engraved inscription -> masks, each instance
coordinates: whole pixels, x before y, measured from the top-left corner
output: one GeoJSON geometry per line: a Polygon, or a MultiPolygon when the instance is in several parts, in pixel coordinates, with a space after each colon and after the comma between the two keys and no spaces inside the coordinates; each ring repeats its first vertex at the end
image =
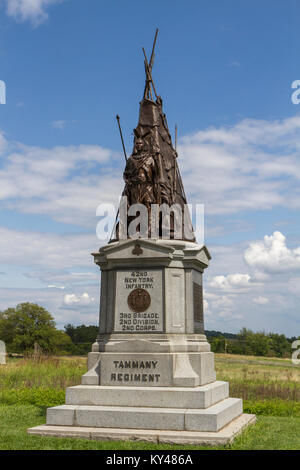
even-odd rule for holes
{"type": "Polygon", "coordinates": [[[193,297],[194,317],[194,321],[197,322],[203,323],[203,297],[202,286],[194,282],[193,285],[193,297]]]}
{"type": "Polygon", "coordinates": [[[158,269],[150,269],[152,270],[117,271],[117,282],[115,310],[114,331],[127,333],[132,332],[136,333],[153,332],[163,332],[163,310],[162,287],[162,271],[158,269]]]}
{"type": "Polygon", "coordinates": [[[173,358],[169,355],[162,355],[158,353],[153,354],[151,353],[111,353],[107,352],[101,360],[101,385],[122,386],[148,387],[167,386],[171,386],[173,374],[173,358]]]}
{"type": "Polygon", "coordinates": [[[129,308],[134,312],[136,312],[140,313],[146,311],[149,307],[151,303],[151,298],[148,292],[144,289],[134,289],[128,296],[128,300],[127,300],[129,308]]]}
{"type": "Polygon", "coordinates": [[[112,368],[114,372],[111,373],[110,378],[111,382],[128,382],[141,383],[139,382],[148,383],[159,383],[160,379],[160,375],[157,370],[158,361],[148,360],[143,361],[135,360],[121,361],[113,361],[113,364],[112,368]]]}

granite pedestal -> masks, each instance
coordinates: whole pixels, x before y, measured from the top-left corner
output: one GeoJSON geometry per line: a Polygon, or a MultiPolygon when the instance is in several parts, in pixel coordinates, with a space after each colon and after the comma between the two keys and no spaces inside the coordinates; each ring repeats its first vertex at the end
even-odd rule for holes
{"type": "Polygon", "coordinates": [[[214,366],[214,356],[204,334],[202,284],[202,273],[209,263],[210,256],[206,247],[189,242],[169,240],[139,240],[121,241],[107,245],[92,255],[102,271],[99,334],[88,357],[88,372],[82,376],[82,385],[67,388],[65,405],[47,409],[47,425],[27,430],[31,434],[55,436],[82,437],[93,439],[128,439],[187,444],[223,444],[230,441],[246,426],[255,421],[255,416],[243,414],[242,400],[229,397],[229,383],[217,381],[214,366]]]}

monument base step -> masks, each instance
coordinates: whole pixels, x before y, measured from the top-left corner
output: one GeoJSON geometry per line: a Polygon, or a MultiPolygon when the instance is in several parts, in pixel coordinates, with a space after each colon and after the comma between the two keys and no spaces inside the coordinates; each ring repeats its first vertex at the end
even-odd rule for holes
{"type": "Polygon", "coordinates": [[[187,431],[200,431],[217,432],[238,416],[242,414],[242,400],[237,398],[227,398],[216,404],[204,409],[168,408],[157,408],[136,406],[132,407],[110,406],[64,405],[47,409],[47,425],[92,427],[107,428],[146,429],[187,431]]]}
{"type": "Polygon", "coordinates": [[[147,430],[108,428],[69,426],[62,426],[44,425],[31,428],[27,430],[28,434],[42,436],[68,438],[77,438],[102,441],[106,440],[121,441],[145,441],[150,443],[161,444],[203,445],[217,446],[218,445],[225,445],[231,443],[237,435],[241,433],[248,425],[255,423],[256,419],[255,415],[247,414],[242,414],[217,432],[174,431],[158,430],[147,430]]]}
{"type": "Polygon", "coordinates": [[[106,406],[141,407],[176,408],[207,408],[229,397],[229,386],[228,382],[218,381],[203,386],[193,387],[148,387],[108,386],[79,385],[67,388],[66,393],[66,405],[85,405],[106,406]]]}

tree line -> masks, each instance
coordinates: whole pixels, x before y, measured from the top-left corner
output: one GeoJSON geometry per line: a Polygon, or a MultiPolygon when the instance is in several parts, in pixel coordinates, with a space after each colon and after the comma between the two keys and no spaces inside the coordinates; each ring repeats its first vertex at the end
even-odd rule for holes
{"type": "Polygon", "coordinates": [[[84,326],[77,327],[70,325],[66,325],[64,331],[57,329],[53,316],[44,308],[36,304],[30,303],[22,303],[13,308],[9,308],[0,313],[0,339],[5,342],[7,353],[32,354],[37,348],[45,354],[84,355],[88,353],[91,349],[91,345],[95,341],[98,331],[98,327],[94,326],[84,326]]]}
{"type": "MultiPolygon", "coordinates": [[[[37,347],[45,354],[55,354],[84,355],[91,351],[91,347],[98,334],[98,327],[93,325],[88,326],[84,325],[76,326],[69,324],[65,325],[64,331],[57,329],[53,316],[45,309],[37,304],[29,303],[22,303],[13,308],[9,308],[0,313],[0,339],[6,343],[7,353],[32,354],[37,347]]],[[[237,334],[206,330],[205,333],[210,344],[213,352],[276,357],[291,357],[292,349],[291,344],[297,337],[288,338],[282,334],[255,332],[244,328],[237,334]]]]}
{"type": "Polygon", "coordinates": [[[254,332],[251,330],[243,327],[238,334],[229,334],[218,332],[206,332],[207,337],[213,352],[236,354],[261,356],[276,357],[291,357],[292,349],[292,342],[298,338],[294,337],[289,338],[282,334],[259,332],[254,332]]]}

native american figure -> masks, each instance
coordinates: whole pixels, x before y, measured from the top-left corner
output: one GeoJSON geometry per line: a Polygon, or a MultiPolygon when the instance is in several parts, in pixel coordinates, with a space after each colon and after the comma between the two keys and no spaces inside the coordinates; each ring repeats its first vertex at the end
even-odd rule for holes
{"type": "Polygon", "coordinates": [[[154,157],[146,147],[143,139],[138,137],[135,142],[134,151],[128,160],[126,166],[124,173],[125,187],[124,194],[128,199],[128,205],[130,206],[134,204],[143,204],[150,209],[151,204],[155,203],[157,199],[156,190],[156,183],[158,175],[158,167],[154,157]]]}
{"type": "MultiPolygon", "coordinates": [[[[177,153],[173,146],[165,114],[163,113],[162,98],[157,95],[152,77],[152,70],[154,54],[154,44],[150,62],[148,63],[144,48],[146,80],[143,98],[140,104],[140,108],[138,125],[134,130],[134,145],[132,155],[127,159],[124,175],[125,187],[123,195],[127,197],[128,208],[134,204],[144,204],[147,208],[150,218],[151,204],[166,205],[171,208],[176,206],[182,209],[182,225],[189,225],[189,233],[193,232],[190,218],[183,215],[185,210],[186,199],[182,182],[177,163],[177,153]]],[[[174,238],[174,215],[171,211],[170,230],[170,238],[174,238]]],[[[161,235],[163,221],[160,217],[159,235],[161,235]]],[[[117,225],[114,239],[118,239],[118,223],[117,225]]],[[[185,239],[184,230],[180,239],[185,239]]],[[[151,238],[150,227],[149,222],[149,238],[151,238]]],[[[132,218],[128,218],[129,225],[132,218]]]]}

